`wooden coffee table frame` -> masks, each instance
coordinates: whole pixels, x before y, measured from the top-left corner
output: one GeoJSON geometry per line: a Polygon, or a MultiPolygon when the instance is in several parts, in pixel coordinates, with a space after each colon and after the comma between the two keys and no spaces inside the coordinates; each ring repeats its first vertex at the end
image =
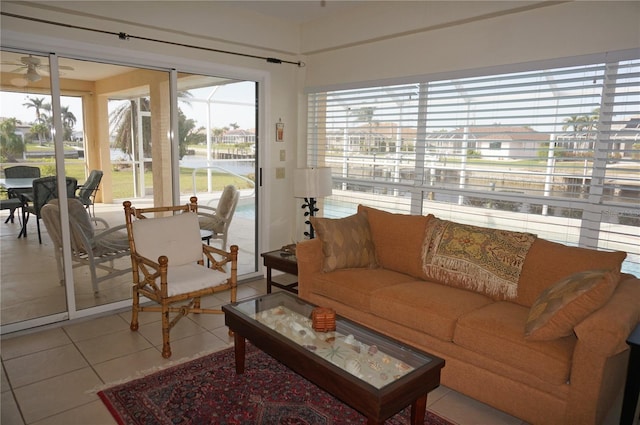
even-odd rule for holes
{"type": "MultiPolygon", "coordinates": [[[[284,364],[297,373],[320,387],[367,417],[369,425],[379,425],[409,405],[411,405],[411,425],[423,425],[428,393],[440,385],[440,372],[444,364],[444,360],[412,348],[411,350],[431,358],[430,362],[416,368],[408,374],[381,388],[377,388],[352,375],[248,316],[232,308],[235,304],[223,306],[225,314],[225,323],[234,334],[236,373],[243,374],[245,367],[245,348],[247,339],[255,346],[284,364]]],[[[381,338],[402,345],[402,343],[337,316],[338,330],[341,322],[364,329],[381,338]]],[[[294,297],[286,292],[254,298],[256,302],[266,297],[277,296],[294,297]]]]}

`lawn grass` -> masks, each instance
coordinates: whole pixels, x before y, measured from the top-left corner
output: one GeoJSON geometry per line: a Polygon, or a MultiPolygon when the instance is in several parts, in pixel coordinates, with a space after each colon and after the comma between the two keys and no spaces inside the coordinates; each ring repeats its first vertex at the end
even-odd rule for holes
{"type": "MultiPolygon", "coordinates": [[[[133,187],[133,176],[131,168],[121,169],[114,167],[112,174],[112,190],[114,199],[123,199],[133,197],[134,192],[133,187]]],[[[226,185],[233,184],[239,189],[245,189],[253,187],[252,184],[241,178],[214,170],[212,173],[212,185],[213,191],[221,191],[226,185]]],[[[82,184],[85,180],[85,159],[67,159],[65,162],[65,172],[68,177],[73,177],[78,180],[78,184],[82,184]]],[[[181,167],[179,181],[181,193],[193,193],[193,169],[181,167]]],[[[56,172],[53,159],[48,160],[34,159],[27,162],[40,168],[42,177],[55,175],[56,172]]],[[[202,170],[196,173],[196,193],[207,191],[207,175],[206,171],[202,170]]],[[[150,188],[153,186],[153,180],[152,171],[145,171],[145,187],[150,188]]],[[[244,176],[251,179],[250,176],[244,176]]]]}

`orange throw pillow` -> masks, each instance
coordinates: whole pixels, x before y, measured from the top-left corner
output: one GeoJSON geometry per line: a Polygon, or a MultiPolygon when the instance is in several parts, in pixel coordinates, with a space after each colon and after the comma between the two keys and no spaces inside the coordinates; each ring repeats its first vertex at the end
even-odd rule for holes
{"type": "Polygon", "coordinates": [[[352,268],[372,268],[376,266],[375,249],[366,215],[358,213],[344,218],[334,219],[311,217],[310,221],[322,243],[324,257],[323,272],[329,272],[337,269],[352,268]]]}
{"type": "Polygon", "coordinates": [[[573,332],[573,328],[589,315],[604,305],[611,296],[617,285],[620,277],[618,271],[600,270],[590,270],[573,274],[559,281],[542,292],[531,308],[525,327],[525,339],[530,340],[551,340],[567,336],[573,332]]]}

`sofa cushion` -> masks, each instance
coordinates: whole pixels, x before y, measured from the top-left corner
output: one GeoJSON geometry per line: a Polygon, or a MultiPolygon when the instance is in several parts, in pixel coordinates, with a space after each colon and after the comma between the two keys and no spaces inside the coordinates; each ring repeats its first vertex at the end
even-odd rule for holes
{"type": "Polygon", "coordinates": [[[489,297],[481,294],[430,282],[416,280],[378,289],[371,296],[371,310],[374,314],[407,327],[418,330],[446,341],[451,341],[458,317],[493,302],[489,297]]]}
{"type": "Polygon", "coordinates": [[[356,309],[366,312],[371,311],[370,298],[372,293],[379,289],[396,285],[414,279],[408,275],[380,268],[376,269],[344,269],[338,270],[328,273],[322,273],[314,275],[313,280],[313,292],[328,298],[333,299],[356,309]]]}
{"type": "Polygon", "coordinates": [[[378,265],[386,269],[402,272],[418,278],[422,276],[421,248],[423,243],[426,224],[434,216],[428,216],[391,213],[359,204],[358,211],[366,214],[369,224],[373,241],[375,246],[376,258],[378,265]]]}
{"type": "Polygon", "coordinates": [[[561,280],[543,291],[531,308],[525,326],[525,335],[528,340],[549,340],[567,336],[573,333],[573,328],[591,313],[601,307],[611,296],[616,287],[619,280],[619,273],[606,270],[593,270],[576,273],[561,280]]]}
{"type": "Polygon", "coordinates": [[[536,376],[544,381],[557,385],[563,384],[568,381],[571,367],[571,360],[576,341],[575,335],[550,341],[526,341],[524,334],[524,325],[529,312],[528,308],[509,302],[499,301],[475,310],[461,317],[457,325],[454,336],[454,343],[480,354],[536,376]]]}
{"type": "Polygon", "coordinates": [[[344,218],[334,219],[311,217],[310,221],[322,242],[324,258],[323,271],[328,272],[338,269],[376,266],[375,250],[366,215],[362,214],[355,214],[344,218]]]}
{"type": "Polygon", "coordinates": [[[541,293],[547,288],[562,279],[574,273],[589,270],[619,270],[627,254],[623,252],[608,252],[584,248],[572,247],[538,238],[531,247],[527,255],[518,284],[518,297],[513,301],[524,306],[531,307],[541,293]]]}

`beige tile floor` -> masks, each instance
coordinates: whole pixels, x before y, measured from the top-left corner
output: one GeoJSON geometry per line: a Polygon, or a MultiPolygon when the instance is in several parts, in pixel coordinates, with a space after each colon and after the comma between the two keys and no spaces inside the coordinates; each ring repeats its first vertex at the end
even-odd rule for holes
{"type": "MultiPolygon", "coordinates": [[[[42,245],[38,242],[36,220],[34,215],[28,220],[28,237],[17,239],[21,226],[17,219],[12,223],[3,223],[9,215],[9,210],[1,210],[0,215],[0,280],[2,284],[0,290],[0,322],[5,325],[67,311],[65,287],[58,280],[53,244],[45,225],[41,222],[42,245]]],[[[128,299],[131,293],[131,277],[129,273],[99,283],[100,292],[95,295],[91,285],[89,266],[80,266],[74,269],[75,293],[75,303],[78,310],[128,299]]],[[[228,245],[235,244],[241,246],[238,265],[239,275],[255,273],[254,222],[238,213],[232,222],[228,245]]],[[[97,216],[108,221],[111,227],[124,224],[124,214],[122,208],[122,203],[118,201],[111,204],[96,204],[95,211],[97,216]]],[[[130,259],[125,257],[115,261],[116,269],[130,269],[130,259]]],[[[151,206],[152,199],[135,200],[136,205],[151,206]]],[[[212,241],[213,246],[220,246],[220,241],[212,241]]],[[[98,276],[105,276],[106,272],[98,271],[98,276]]],[[[251,199],[243,199],[243,203],[252,202],[251,199]]]]}
{"type": "MultiPolygon", "coordinates": [[[[172,360],[161,358],[161,339],[158,313],[142,313],[140,319],[141,324],[138,332],[129,331],[129,311],[120,311],[112,314],[39,330],[7,335],[1,341],[0,354],[2,362],[1,385],[0,423],[4,425],[36,424],[41,425],[71,425],[116,424],[96,394],[96,389],[141,375],[145,371],[166,367],[173,363],[232,346],[222,315],[192,315],[180,321],[172,331],[172,360]]],[[[428,409],[457,424],[524,425],[520,420],[444,387],[440,387],[428,396],[428,409]]],[[[238,294],[239,300],[265,293],[266,285],[264,278],[240,284],[238,294]]],[[[229,301],[225,293],[208,297],[203,306],[218,306],[229,301]]],[[[609,415],[606,424],[618,423],[620,404],[609,415]]]]}

